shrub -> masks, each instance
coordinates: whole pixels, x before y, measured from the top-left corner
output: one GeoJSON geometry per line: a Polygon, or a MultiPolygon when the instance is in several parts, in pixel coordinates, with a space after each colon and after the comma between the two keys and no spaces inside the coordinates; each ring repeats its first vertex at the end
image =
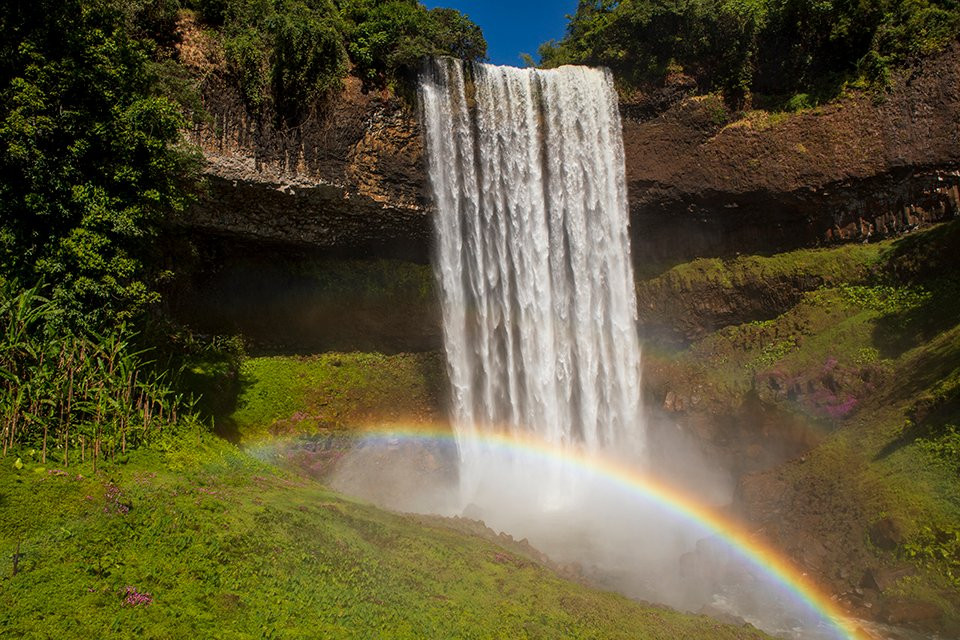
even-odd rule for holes
{"type": "Polygon", "coordinates": [[[99,328],[137,316],[158,299],[157,286],[164,273],[151,259],[152,238],[166,216],[188,206],[198,164],[196,156],[178,145],[185,122],[180,106],[153,91],[155,79],[145,47],[129,35],[123,14],[108,0],[42,1],[0,4],[0,26],[9,37],[0,44],[0,191],[0,274],[27,282],[46,280],[62,321],[74,327],[99,328]]]}
{"type": "Polygon", "coordinates": [[[800,93],[791,97],[786,103],[784,107],[785,111],[795,112],[814,107],[814,102],[810,95],[805,93],[800,93]]]}
{"type": "Polygon", "coordinates": [[[307,105],[329,91],[338,87],[340,80],[346,72],[346,55],[335,20],[323,17],[302,4],[294,4],[288,11],[274,15],[267,23],[267,29],[273,41],[273,61],[271,67],[271,84],[277,112],[288,121],[293,122],[307,109],[307,105]]]}

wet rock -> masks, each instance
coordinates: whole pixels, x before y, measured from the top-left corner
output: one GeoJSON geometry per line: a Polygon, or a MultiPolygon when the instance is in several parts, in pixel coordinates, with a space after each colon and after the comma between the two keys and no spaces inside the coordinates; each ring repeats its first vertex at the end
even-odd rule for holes
{"type": "Polygon", "coordinates": [[[462,517],[469,520],[474,520],[483,523],[485,517],[485,513],[479,506],[474,503],[470,503],[463,509],[462,517]]]}
{"type": "Polygon", "coordinates": [[[664,400],[663,405],[664,410],[669,411],[675,411],[676,394],[672,391],[668,391],[664,400]]]}
{"type": "Polygon", "coordinates": [[[818,569],[822,569],[829,564],[830,551],[820,538],[812,534],[805,532],[801,532],[797,537],[800,554],[801,559],[804,565],[818,569]]]}
{"type": "Polygon", "coordinates": [[[688,404],[687,399],[683,396],[677,394],[673,391],[668,391],[663,402],[663,409],[670,412],[683,412],[688,404]]]}
{"type": "Polygon", "coordinates": [[[859,586],[881,592],[885,591],[895,584],[899,579],[916,574],[916,569],[909,565],[905,565],[895,568],[875,568],[869,569],[864,573],[859,586]]]}
{"type": "Polygon", "coordinates": [[[943,617],[943,611],[938,605],[925,601],[907,598],[896,597],[887,599],[883,606],[881,618],[889,624],[905,624],[925,626],[938,621],[943,617]]]}
{"type": "Polygon", "coordinates": [[[878,592],[872,589],[864,589],[858,588],[853,592],[849,592],[842,595],[841,600],[847,603],[852,607],[861,610],[864,616],[868,616],[872,617],[878,609],[880,601],[880,596],[878,592]]]}
{"type": "Polygon", "coordinates": [[[884,517],[876,522],[870,527],[869,534],[871,542],[879,548],[885,550],[893,550],[903,543],[904,539],[904,534],[901,525],[894,519],[890,517],[884,517]]]}

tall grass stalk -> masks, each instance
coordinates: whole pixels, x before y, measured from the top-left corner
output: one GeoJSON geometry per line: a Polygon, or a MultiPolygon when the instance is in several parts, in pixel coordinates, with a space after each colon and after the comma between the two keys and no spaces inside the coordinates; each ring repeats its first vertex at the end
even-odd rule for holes
{"type": "Polygon", "coordinates": [[[66,330],[57,321],[57,308],[33,289],[20,289],[13,283],[0,283],[0,437],[4,457],[11,449],[32,448],[40,451],[41,462],[45,463],[50,445],[61,450],[63,465],[69,465],[71,449],[80,449],[81,461],[90,456],[95,469],[100,461],[146,443],[176,423],[178,404],[190,405],[182,395],[174,393],[163,374],[152,370],[146,352],[137,350],[132,341],[137,335],[123,327],[100,334],[89,332],[80,334],[66,330]]]}

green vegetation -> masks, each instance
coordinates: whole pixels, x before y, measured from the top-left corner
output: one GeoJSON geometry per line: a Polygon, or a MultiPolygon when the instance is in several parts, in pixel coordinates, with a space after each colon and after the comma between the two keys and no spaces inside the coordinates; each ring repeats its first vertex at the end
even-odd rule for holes
{"type": "Polygon", "coordinates": [[[109,466],[94,474],[89,464],[65,470],[39,468],[29,461],[18,470],[8,463],[0,465],[0,622],[5,634],[23,638],[63,637],[170,638],[196,637],[255,638],[373,637],[588,638],[674,639],[683,638],[749,639],[767,637],[750,627],[729,627],[714,620],[647,606],[569,582],[515,548],[460,531],[456,521],[392,514],[339,497],[316,483],[257,462],[231,446],[198,432],[186,436],[166,452],[139,450],[125,464],[109,466]]]}
{"type": "MultiPolygon", "coordinates": [[[[663,276],[676,286],[698,291],[704,282],[719,283],[733,292],[764,279],[776,281],[805,270],[820,286],[803,294],[795,305],[773,319],[748,321],[715,331],[680,351],[664,354],[653,348],[645,350],[648,366],[659,369],[668,388],[684,397],[703,396],[696,409],[714,415],[735,415],[748,396],[797,416],[829,436],[801,459],[769,472],[810,502],[798,498],[791,517],[811,519],[786,522],[785,527],[802,530],[827,511],[848,514],[843,526],[860,527],[861,539],[842,533],[845,547],[863,549],[873,557],[870,566],[895,566],[910,561],[919,571],[885,595],[898,594],[937,604],[945,613],[945,624],[958,624],[960,507],[960,298],[957,294],[960,277],[950,259],[960,248],[960,224],[956,221],[893,241],[867,246],[793,252],[767,258],[744,258],[729,262],[700,261],[676,267],[663,276]],[[868,527],[885,516],[895,520],[904,540],[893,549],[879,549],[869,541],[868,527]]],[[[827,543],[837,533],[821,522],[815,532],[827,543]]]]}
{"type": "Polygon", "coordinates": [[[391,87],[408,94],[419,62],[425,56],[450,55],[469,60],[486,58],[486,43],[478,27],[457,11],[440,8],[429,10],[416,0],[284,0],[280,2],[264,2],[260,0],[198,0],[184,5],[196,8],[203,22],[216,30],[222,40],[227,61],[249,109],[255,114],[271,108],[282,124],[295,125],[340,87],[349,67],[367,88],[391,87]]]}
{"type": "Polygon", "coordinates": [[[197,92],[176,60],[179,22],[190,10],[223,46],[229,70],[255,118],[273,114],[283,126],[294,126],[334,96],[349,68],[370,88],[394,85],[408,77],[422,55],[454,54],[471,59],[484,58],[486,45],[478,28],[457,12],[444,9],[428,10],[416,0],[317,0],[268,2],[260,0],[42,0],[32,3],[5,3],[0,10],[0,27],[6,35],[0,46],[0,282],[4,282],[3,305],[21,311],[25,328],[4,347],[4,447],[27,442],[46,448],[48,435],[67,450],[82,443],[122,450],[145,440],[127,428],[134,418],[150,424],[155,414],[173,420],[177,413],[222,414],[235,390],[239,346],[217,336],[200,339],[164,318],[160,294],[175,280],[166,246],[169,219],[189,205],[199,188],[199,154],[184,145],[181,133],[191,120],[203,119],[197,92]],[[105,380],[92,379],[103,364],[105,380]],[[73,402],[74,384],[84,395],[73,402]],[[205,396],[198,406],[191,398],[205,396]]]}
{"type": "MultiPolygon", "coordinates": [[[[829,249],[801,250],[767,257],[745,256],[728,261],[703,259],[676,266],[663,274],[639,285],[640,294],[669,290],[675,295],[716,286],[733,294],[741,290],[763,291],[799,282],[797,301],[775,319],[747,321],[718,330],[692,344],[680,356],[682,370],[699,370],[727,406],[756,384],[756,376],[769,374],[790,380],[805,371],[818,370],[829,363],[853,377],[886,376],[895,359],[952,326],[960,312],[956,289],[958,277],[948,270],[915,277],[917,267],[905,268],[904,244],[925,240],[929,256],[936,261],[956,238],[956,222],[901,240],[892,240],[869,245],[850,245],[829,249]]],[[[793,383],[807,382],[798,377],[793,383]]]]}
{"type": "Polygon", "coordinates": [[[242,439],[249,439],[270,434],[312,433],[319,430],[363,426],[373,420],[426,420],[438,418],[444,377],[442,356],[438,353],[385,355],[358,353],[328,353],[314,356],[277,356],[246,359],[241,368],[241,389],[234,412],[224,418],[242,439]]]}
{"type": "Polygon", "coordinates": [[[812,483],[814,478],[831,478],[839,488],[843,509],[853,505],[871,523],[885,517],[896,522],[904,541],[891,549],[878,549],[863,535],[877,562],[888,567],[911,561],[920,573],[897,585],[896,593],[937,604],[944,611],[946,628],[956,627],[960,618],[956,595],[960,589],[957,539],[960,535],[960,459],[955,438],[955,427],[960,421],[956,389],[950,393],[940,411],[929,413],[917,412],[925,397],[939,389],[944,378],[956,376],[960,369],[960,324],[918,345],[889,362],[889,378],[873,392],[862,397],[862,404],[824,445],[810,453],[803,465],[788,465],[781,473],[791,483],[812,483]]]}
{"type": "Polygon", "coordinates": [[[882,254],[892,246],[891,240],[872,244],[853,244],[840,247],[823,249],[804,249],[768,256],[740,256],[727,260],[716,258],[703,258],[674,266],[659,276],[643,284],[656,288],[675,286],[688,287],[696,283],[707,282],[729,288],[752,286],[761,281],[782,281],[799,278],[803,278],[825,285],[836,283],[858,281],[866,278],[877,264],[882,254]]]}
{"type": "Polygon", "coordinates": [[[397,78],[414,70],[424,56],[449,55],[466,60],[481,60],[486,58],[486,43],[479,28],[458,11],[445,8],[426,10],[420,2],[409,0],[344,0],[340,5],[346,26],[347,48],[361,78],[374,85],[383,83],[385,78],[397,78]]]}
{"type": "Polygon", "coordinates": [[[275,114],[285,125],[296,125],[337,89],[350,67],[370,88],[392,85],[408,77],[422,56],[450,54],[470,59],[484,58],[486,46],[479,29],[457,11],[427,8],[415,0],[324,0],[269,2],[257,0],[135,0],[74,0],[59,2],[6,3],[0,11],[0,26],[8,36],[0,46],[0,243],[0,277],[33,286],[40,282],[68,325],[102,331],[156,308],[162,284],[172,277],[157,240],[169,215],[185,209],[195,191],[199,157],[182,144],[181,133],[190,117],[201,117],[196,95],[174,60],[179,12],[192,9],[223,43],[228,65],[254,115],[275,114]]]}
{"type": "Polygon", "coordinates": [[[869,83],[885,83],[892,68],[946,47],[960,32],[960,7],[955,0],[872,0],[865,2],[782,0],[581,0],[562,41],[545,43],[539,51],[545,66],[575,63],[610,66],[626,90],[661,82],[668,74],[684,73],[693,76],[702,92],[720,90],[737,107],[750,93],[771,96],[773,105],[790,110],[806,108],[835,95],[845,82],[862,78],[869,83]]]}
{"type": "MultiPolygon", "coordinates": [[[[165,432],[169,438],[178,428],[178,410],[183,400],[163,381],[163,375],[146,370],[130,342],[132,335],[123,326],[108,334],[71,333],[57,322],[56,305],[37,295],[34,289],[17,292],[8,284],[0,289],[0,425],[3,456],[9,451],[38,450],[40,463],[46,463],[48,452],[65,466],[71,461],[91,459],[95,471],[99,459],[126,454],[127,449],[156,440],[165,432]]],[[[195,422],[195,416],[180,416],[185,423],[195,422]]]]}
{"type": "Polygon", "coordinates": [[[123,14],[108,0],[39,1],[30,3],[4,3],[0,11],[0,26],[5,34],[0,51],[0,277],[17,279],[29,286],[41,281],[48,283],[44,293],[53,301],[65,324],[99,330],[138,316],[158,299],[158,283],[168,276],[153,248],[160,222],[189,203],[196,157],[178,144],[185,119],[175,101],[156,93],[157,79],[151,72],[147,47],[128,33],[123,14]]]}

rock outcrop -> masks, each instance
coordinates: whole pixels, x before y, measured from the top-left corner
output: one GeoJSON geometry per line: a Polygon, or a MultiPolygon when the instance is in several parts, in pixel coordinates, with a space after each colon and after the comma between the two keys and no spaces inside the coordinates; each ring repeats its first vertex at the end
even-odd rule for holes
{"type": "Polygon", "coordinates": [[[843,241],[864,241],[899,233],[920,223],[949,218],[957,213],[960,195],[960,45],[927,59],[898,79],[887,93],[854,95],[815,110],[783,116],[750,111],[731,124],[720,100],[711,96],[681,99],[652,119],[625,118],[624,139],[635,251],[641,260],[675,262],[697,257],[770,252],[843,241]]]}

